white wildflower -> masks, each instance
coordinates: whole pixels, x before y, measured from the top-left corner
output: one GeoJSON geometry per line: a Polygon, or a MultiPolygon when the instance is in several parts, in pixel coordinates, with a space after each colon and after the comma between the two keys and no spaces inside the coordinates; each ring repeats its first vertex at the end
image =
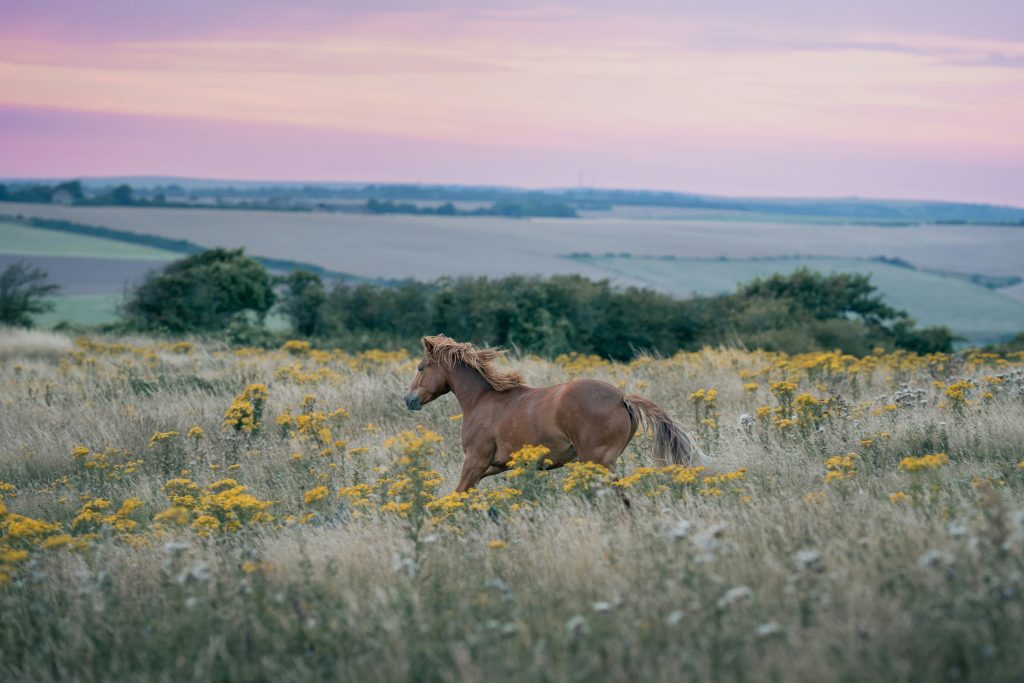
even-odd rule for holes
{"type": "Polygon", "coordinates": [[[740,585],[730,589],[723,594],[717,602],[718,607],[722,609],[727,608],[737,603],[751,599],[753,595],[753,590],[748,586],[744,585],[740,585]]]}

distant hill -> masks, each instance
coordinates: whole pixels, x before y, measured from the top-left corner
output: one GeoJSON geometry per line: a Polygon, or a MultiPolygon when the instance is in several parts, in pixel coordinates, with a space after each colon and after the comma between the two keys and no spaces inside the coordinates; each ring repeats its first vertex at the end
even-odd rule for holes
{"type": "MultiPolygon", "coordinates": [[[[103,193],[119,186],[129,186],[142,196],[183,194],[195,199],[264,199],[306,201],[334,199],[395,201],[480,202],[504,203],[515,202],[558,202],[580,211],[609,211],[616,207],[667,207],[683,209],[732,212],[762,219],[776,217],[784,220],[803,221],[869,223],[876,225],[904,225],[922,223],[1024,225],[1024,208],[977,203],[848,197],[830,198],[771,198],[727,197],[668,191],[587,188],[532,189],[512,187],[465,185],[231,180],[187,178],[168,176],[80,177],[81,186],[89,193],[103,193]]],[[[9,192],[39,184],[55,184],[69,179],[2,179],[0,183],[7,186],[9,192]]]]}

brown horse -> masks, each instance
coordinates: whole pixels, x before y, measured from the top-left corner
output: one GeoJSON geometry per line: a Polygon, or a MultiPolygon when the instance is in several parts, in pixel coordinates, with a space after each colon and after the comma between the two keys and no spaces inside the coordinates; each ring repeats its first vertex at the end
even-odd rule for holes
{"type": "Polygon", "coordinates": [[[443,336],[423,337],[424,355],[405,399],[408,409],[415,410],[452,391],[463,409],[462,441],[465,457],[456,492],[463,492],[475,486],[482,478],[505,471],[511,454],[525,445],[547,446],[552,469],[575,460],[598,463],[611,470],[641,424],[653,431],[654,457],[662,464],[674,463],[692,466],[704,466],[703,454],[689,435],[662,409],[646,398],[625,394],[612,384],[603,381],[583,379],[548,387],[536,388],[526,386],[518,373],[501,371],[492,363],[505,352],[495,349],[478,349],[443,336]]]}

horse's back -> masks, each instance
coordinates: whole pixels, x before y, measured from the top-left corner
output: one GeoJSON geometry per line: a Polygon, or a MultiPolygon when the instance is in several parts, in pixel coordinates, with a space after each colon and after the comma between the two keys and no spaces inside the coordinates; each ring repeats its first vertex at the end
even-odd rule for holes
{"type": "Polygon", "coordinates": [[[604,411],[621,408],[623,404],[624,394],[622,390],[607,381],[592,379],[577,379],[560,386],[565,387],[562,396],[562,400],[568,409],[580,409],[586,412],[604,411]]]}

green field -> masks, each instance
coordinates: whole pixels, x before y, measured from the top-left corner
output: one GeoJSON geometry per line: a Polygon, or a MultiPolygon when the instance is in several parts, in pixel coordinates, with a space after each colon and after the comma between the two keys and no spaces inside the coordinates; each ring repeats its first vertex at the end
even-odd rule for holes
{"type": "Polygon", "coordinates": [[[111,258],[138,260],[158,260],[169,261],[181,256],[169,251],[113,240],[29,227],[10,222],[0,221],[0,253],[4,254],[30,256],[57,256],[111,258]]]}
{"type": "MultiPolygon", "coordinates": [[[[46,329],[52,328],[59,323],[66,322],[83,326],[93,326],[117,321],[116,307],[122,300],[122,294],[86,294],[82,295],[65,295],[54,297],[55,309],[48,313],[35,316],[35,324],[39,327],[46,329]]],[[[273,331],[283,331],[290,328],[286,317],[275,313],[268,316],[266,322],[267,328],[273,331]]]]}
{"type": "Polygon", "coordinates": [[[56,305],[54,311],[34,317],[37,326],[45,328],[51,328],[59,322],[69,322],[77,325],[90,326],[117,321],[116,307],[122,298],[120,294],[82,294],[80,295],[64,295],[55,297],[54,301],[56,305]]]}
{"type": "Polygon", "coordinates": [[[868,260],[831,258],[701,259],[670,259],[629,256],[580,256],[573,259],[607,271],[612,276],[640,280],[651,287],[677,295],[710,294],[734,291],[738,284],[775,273],[786,273],[805,267],[826,273],[849,272],[869,274],[886,302],[898,309],[906,310],[922,325],[946,325],[971,342],[985,342],[1005,337],[1024,329],[1024,302],[958,278],[930,273],[868,260]]]}

